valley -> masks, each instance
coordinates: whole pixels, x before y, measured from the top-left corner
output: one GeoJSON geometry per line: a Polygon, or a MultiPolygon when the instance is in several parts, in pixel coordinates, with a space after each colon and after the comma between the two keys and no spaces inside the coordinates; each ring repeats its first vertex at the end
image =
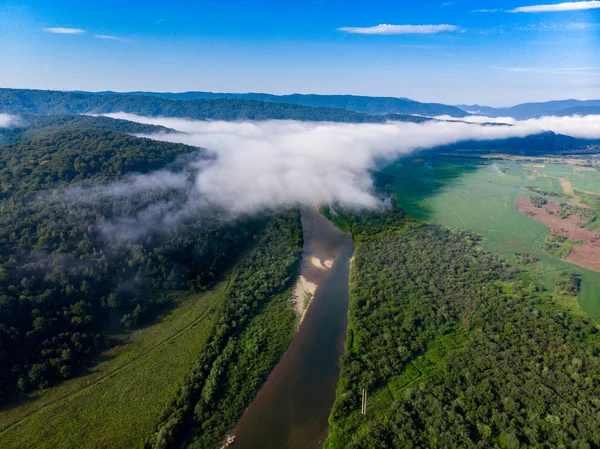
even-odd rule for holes
{"type": "MultiPolygon", "coordinates": [[[[600,444],[594,425],[599,374],[600,273],[597,260],[600,178],[597,160],[581,140],[544,133],[527,138],[494,139],[420,150],[435,134],[436,142],[456,139],[448,130],[486,138],[504,133],[506,128],[461,122],[352,115],[349,111],[308,110],[220,99],[216,103],[134,95],[51,94],[47,113],[64,106],[112,110],[123,105],[137,113],[162,104],[179,117],[247,118],[248,107],[263,111],[260,120],[208,121],[117,115],[125,118],[66,115],[22,115],[17,126],[2,129],[1,165],[0,302],[0,446],[5,447],[195,449],[228,446],[245,448],[488,447],[588,441],[600,444]],[[573,150],[565,157],[552,157],[566,145],[573,150]],[[318,113],[328,123],[312,123],[318,113]],[[548,153],[537,154],[548,141],[548,153]]],[[[45,94],[28,92],[35,109],[45,94]]]]}
{"type": "Polygon", "coordinates": [[[600,0],[345,1],[317,0],[138,1],[0,0],[0,449],[600,449],[600,105],[599,60],[600,0]]]}

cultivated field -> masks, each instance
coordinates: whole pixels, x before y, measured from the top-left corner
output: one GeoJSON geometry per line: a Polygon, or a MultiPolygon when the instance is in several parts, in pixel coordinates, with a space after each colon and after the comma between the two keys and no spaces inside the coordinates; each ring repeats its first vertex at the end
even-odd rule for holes
{"type": "Polygon", "coordinates": [[[577,265],[597,271],[600,271],[600,237],[595,233],[577,226],[582,221],[579,217],[572,215],[565,218],[560,218],[557,213],[561,207],[559,201],[550,201],[545,205],[537,209],[528,197],[520,197],[518,200],[518,208],[519,212],[548,226],[553,234],[565,237],[570,240],[582,242],[573,247],[565,260],[577,265]]]}
{"type": "Polygon", "coordinates": [[[420,159],[403,159],[385,168],[385,172],[395,176],[393,187],[402,207],[415,218],[434,223],[471,230],[484,236],[483,248],[496,253],[516,264],[515,254],[529,254],[539,259],[537,263],[525,266],[549,291],[553,290],[562,273],[576,273],[582,281],[578,298],[579,306],[591,317],[600,323],[600,273],[551,257],[542,250],[542,245],[549,231],[547,226],[520,213],[517,209],[518,198],[535,196],[527,187],[562,194],[565,181],[569,181],[575,191],[582,188],[591,193],[600,193],[600,172],[590,170],[585,167],[564,166],[553,164],[535,164],[527,161],[509,160],[488,160],[476,158],[457,158],[442,156],[427,156],[420,159]]]}
{"type": "Polygon", "coordinates": [[[161,417],[163,411],[173,398],[179,384],[187,374],[209,336],[224,297],[226,281],[209,292],[204,294],[182,297],[183,301],[177,308],[154,325],[135,331],[123,340],[122,344],[113,348],[103,355],[103,360],[92,368],[88,374],[70,380],[58,386],[39,393],[19,406],[0,411],[0,447],[7,449],[18,448],[57,448],[62,447],[95,448],[141,448],[143,440],[153,432],[161,417]]]}

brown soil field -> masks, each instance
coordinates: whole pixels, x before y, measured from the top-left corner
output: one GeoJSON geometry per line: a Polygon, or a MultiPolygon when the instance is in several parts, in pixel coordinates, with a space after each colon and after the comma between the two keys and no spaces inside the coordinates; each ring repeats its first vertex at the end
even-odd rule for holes
{"type": "Polygon", "coordinates": [[[548,226],[552,233],[566,237],[573,240],[581,240],[581,246],[574,246],[569,255],[565,260],[574,264],[596,271],[600,271],[600,236],[590,231],[578,227],[581,218],[574,216],[570,216],[564,219],[559,218],[556,213],[560,207],[560,202],[556,201],[548,201],[548,203],[540,208],[536,208],[528,197],[519,197],[517,208],[519,212],[548,226]]]}

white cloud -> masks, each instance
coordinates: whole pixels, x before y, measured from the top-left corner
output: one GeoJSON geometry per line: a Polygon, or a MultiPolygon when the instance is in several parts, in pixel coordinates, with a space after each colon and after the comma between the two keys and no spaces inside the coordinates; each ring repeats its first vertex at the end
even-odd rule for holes
{"type": "Polygon", "coordinates": [[[458,27],[454,25],[443,24],[437,25],[402,25],[380,24],[380,25],[369,27],[342,27],[337,30],[354,34],[389,35],[414,34],[433,34],[443,32],[447,32],[458,31],[458,27]]]}
{"type": "Polygon", "coordinates": [[[571,11],[576,11],[596,9],[600,9],[600,1],[596,0],[590,1],[566,2],[555,4],[547,4],[518,7],[507,12],[517,13],[521,12],[528,13],[554,12],[571,11]]]}
{"type": "Polygon", "coordinates": [[[121,40],[121,38],[115,36],[107,35],[95,34],[94,37],[99,39],[110,40],[121,40]]]}
{"type": "Polygon", "coordinates": [[[13,115],[0,113],[0,128],[8,128],[19,125],[20,123],[20,119],[16,116],[13,115]]]}
{"type": "Polygon", "coordinates": [[[66,34],[79,35],[85,33],[85,30],[76,28],[54,27],[50,28],[43,28],[43,30],[50,33],[59,34],[66,34]]]}

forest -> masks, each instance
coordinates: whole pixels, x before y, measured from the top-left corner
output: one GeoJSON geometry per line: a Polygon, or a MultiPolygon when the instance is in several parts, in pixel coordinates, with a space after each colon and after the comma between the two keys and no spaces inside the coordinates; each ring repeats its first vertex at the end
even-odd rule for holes
{"type": "Polygon", "coordinates": [[[296,104],[305,106],[339,108],[367,114],[397,114],[431,116],[449,115],[455,117],[464,117],[469,114],[458,107],[436,103],[423,103],[405,98],[360,96],[354,95],[329,95],[307,94],[276,95],[261,93],[231,93],[197,92],[170,93],[144,92],[131,92],[131,94],[184,100],[207,99],[236,99],[253,100],[278,103],[296,104]]]}
{"type": "Polygon", "coordinates": [[[146,173],[169,164],[176,170],[181,157],[204,157],[202,150],[182,145],[153,141],[101,129],[62,130],[3,147],[0,153],[0,382],[0,402],[30,391],[46,387],[75,375],[93,360],[93,356],[108,345],[112,334],[152,321],[159,310],[170,307],[167,292],[174,290],[202,291],[213,285],[220,275],[267,223],[268,217],[245,220],[241,223],[222,223],[212,215],[192,216],[169,228],[158,226],[135,238],[127,238],[117,227],[113,233],[106,233],[107,225],[123,217],[134,217],[155,206],[165,204],[176,205],[185,200],[179,191],[168,188],[105,198],[101,195],[88,195],[86,189],[118,180],[128,183],[124,175],[132,172],[146,173]]]}
{"type": "Polygon", "coordinates": [[[382,115],[370,115],[347,110],[328,107],[314,107],[283,103],[276,103],[253,100],[229,99],[210,99],[180,100],[148,96],[108,93],[110,94],[16,89],[0,88],[0,112],[12,114],[96,114],[116,112],[124,112],[150,116],[182,117],[200,120],[208,119],[219,120],[262,120],[275,119],[284,120],[321,121],[358,123],[382,123],[389,119],[404,121],[420,122],[428,119],[414,116],[394,114],[388,116],[382,115]]]}
{"type": "MultiPolygon", "coordinates": [[[[519,271],[479,248],[479,235],[393,217],[402,212],[395,208],[386,212],[385,225],[361,229],[362,224],[373,222],[373,217],[344,217],[353,230],[356,250],[352,267],[348,334],[335,401],[330,417],[330,432],[325,448],[388,448],[395,447],[470,448],[567,447],[590,448],[599,446],[600,392],[600,342],[596,325],[583,315],[574,315],[558,306],[529,273],[519,271]],[[362,389],[368,391],[367,414],[361,414],[362,389]]],[[[576,295],[578,279],[565,275],[561,294],[576,295]]]]}
{"type": "Polygon", "coordinates": [[[165,412],[163,421],[146,447],[160,449],[184,445],[191,448],[217,447],[255,395],[287,347],[295,331],[296,316],[289,306],[292,287],[298,277],[302,247],[302,229],[298,209],[280,213],[268,222],[255,248],[243,258],[228,288],[225,306],[205,351],[200,354],[188,377],[179,390],[177,397],[165,412]],[[271,307],[268,314],[261,313],[264,309],[271,307]]]}

